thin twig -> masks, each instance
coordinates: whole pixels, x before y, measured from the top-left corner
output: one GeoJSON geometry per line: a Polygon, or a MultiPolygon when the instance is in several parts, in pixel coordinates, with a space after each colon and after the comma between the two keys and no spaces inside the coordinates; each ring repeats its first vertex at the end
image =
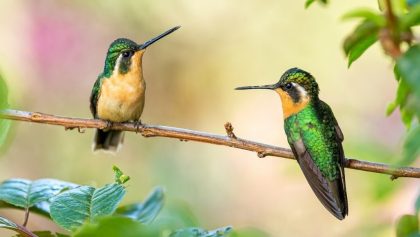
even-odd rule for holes
{"type": "Polygon", "coordinates": [[[234,129],[231,123],[230,122],[226,122],[224,126],[227,134],[228,136],[229,137],[233,139],[237,139],[236,135],[234,134],[233,129],[234,129]]]}
{"type": "MultiPolygon", "coordinates": [[[[0,118],[14,120],[63,126],[66,128],[100,128],[98,129],[109,128],[115,130],[120,130],[124,131],[137,132],[146,137],[165,137],[188,141],[193,141],[218,145],[222,145],[245,150],[256,152],[259,157],[272,156],[280,157],[290,159],[295,159],[293,154],[290,149],[278,147],[239,138],[233,139],[228,136],[219,135],[203,132],[179,128],[157,125],[151,125],[143,124],[139,126],[135,123],[113,123],[110,125],[107,121],[94,119],[87,119],[63,117],[35,112],[30,112],[14,110],[4,110],[0,112],[0,118]]],[[[386,164],[369,162],[353,159],[346,159],[346,168],[391,175],[395,178],[398,177],[405,177],[420,178],[420,168],[410,167],[395,167],[386,164]]]]}

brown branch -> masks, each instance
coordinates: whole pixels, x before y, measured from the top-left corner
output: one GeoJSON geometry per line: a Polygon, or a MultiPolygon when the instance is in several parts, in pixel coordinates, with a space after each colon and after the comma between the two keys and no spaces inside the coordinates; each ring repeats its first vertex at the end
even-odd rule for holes
{"type": "MultiPolygon", "coordinates": [[[[101,129],[108,128],[139,133],[145,137],[162,137],[175,138],[184,141],[193,141],[218,145],[222,145],[245,150],[256,152],[259,157],[272,156],[290,159],[295,159],[293,154],[290,149],[283,148],[274,146],[234,137],[219,135],[197,131],[179,128],[157,125],[151,125],[143,124],[139,126],[135,123],[114,123],[110,124],[105,120],[75,118],[63,117],[35,112],[29,112],[13,110],[4,110],[0,112],[0,118],[21,121],[47,124],[63,126],[67,129],[77,129],[81,131],[87,128],[97,128],[101,129]]],[[[420,178],[420,168],[410,167],[395,167],[386,164],[369,162],[353,159],[346,159],[346,168],[371,172],[387,174],[392,176],[392,178],[405,177],[420,178]]],[[[233,132],[233,127],[230,131],[231,126],[228,126],[228,131],[233,132]]]]}
{"type": "Polygon", "coordinates": [[[379,34],[379,39],[383,49],[384,49],[385,53],[392,57],[395,60],[400,57],[402,53],[400,47],[400,38],[397,27],[397,19],[393,12],[391,0],[385,0],[385,16],[387,23],[387,27],[382,29],[381,30],[379,34]]]}

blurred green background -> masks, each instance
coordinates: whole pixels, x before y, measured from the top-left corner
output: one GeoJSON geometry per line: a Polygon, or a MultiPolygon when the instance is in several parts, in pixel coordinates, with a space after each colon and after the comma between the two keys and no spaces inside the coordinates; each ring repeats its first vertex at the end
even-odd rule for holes
{"type": "MultiPolygon", "coordinates": [[[[310,72],[316,77],[321,89],[321,98],[331,105],[345,135],[344,148],[348,157],[394,164],[399,160],[405,132],[398,113],[385,117],[386,105],[394,99],[396,84],[392,72],[392,65],[377,44],[349,69],[340,44],[355,25],[341,22],[340,16],[348,10],[358,6],[377,7],[377,1],[332,1],[327,10],[317,5],[305,11],[303,1],[270,0],[266,1],[215,0],[209,1],[186,0],[166,1],[162,0],[146,1],[31,1],[1,0],[0,30],[0,69],[8,84],[11,108],[75,117],[91,117],[89,109],[89,96],[96,77],[102,70],[107,48],[114,39],[124,36],[140,43],[176,25],[182,25],[181,29],[148,49],[144,59],[144,72],[147,84],[146,105],[141,119],[145,123],[166,125],[216,133],[224,133],[223,123],[231,121],[237,136],[269,144],[288,147],[283,128],[281,105],[277,94],[268,92],[239,92],[232,89],[238,86],[274,83],[286,69],[297,66],[310,72]]],[[[316,199],[295,161],[274,158],[258,159],[255,153],[211,145],[160,138],[144,138],[133,133],[127,134],[122,150],[115,155],[95,154],[90,151],[94,130],[87,130],[82,134],[59,127],[25,123],[14,123],[11,145],[0,161],[0,180],[16,177],[34,179],[48,177],[79,183],[101,185],[112,181],[111,167],[115,163],[131,177],[126,203],[142,200],[155,185],[166,188],[167,206],[188,205],[203,227],[210,229],[231,224],[234,228],[256,227],[276,236],[394,236],[394,221],[401,215],[413,212],[415,199],[419,191],[420,180],[402,178],[391,182],[388,176],[346,169],[350,216],[341,222],[332,217],[316,199]]],[[[58,229],[50,222],[34,215],[30,219],[30,229],[58,229]]],[[[24,212],[1,210],[0,215],[6,215],[19,222],[24,212]]],[[[0,232],[2,236],[12,232],[0,232]]]]}

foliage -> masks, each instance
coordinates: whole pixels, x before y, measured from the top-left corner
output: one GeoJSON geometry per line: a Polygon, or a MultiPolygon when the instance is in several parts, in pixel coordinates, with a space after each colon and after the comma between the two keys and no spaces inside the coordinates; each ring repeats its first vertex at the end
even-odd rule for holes
{"type": "Polygon", "coordinates": [[[176,231],[171,234],[170,237],[186,237],[190,236],[205,237],[215,237],[224,236],[232,232],[232,227],[228,226],[229,227],[225,227],[210,231],[205,230],[200,228],[187,228],[179,230],[176,231]]]}
{"type": "MultiPolygon", "coordinates": [[[[242,237],[263,237],[268,235],[257,229],[233,230],[231,226],[208,230],[194,226],[199,226],[198,220],[192,215],[189,209],[181,205],[163,208],[164,204],[164,190],[159,187],[155,188],[143,202],[125,205],[118,207],[126,193],[125,185],[131,178],[124,174],[118,167],[114,166],[115,182],[99,187],[85,186],[53,179],[28,180],[15,178],[7,180],[0,184],[0,207],[13,207],[27,212],[40,214],[50,219],[76,237],[91,236],[162,236],[181,237],[186,236],[209,237],[221,236],[242,237]]],[[[394,70],[395,77],[398,82],[395,100],[389,104],[386,113],[390,116],[398,107],[401,114],[401,119],[409,131],[404,145],[404,157],[401,162],[405,164],[412,164],[420,154],[420,128],[419,124],[420,112],[420,45],[415,43],[413,27],[420,25],[420,0],[400,0],[392,1],[392,6],[387,6],[385,0],[378,0],[378,10],[361,8],[350,11],[343,16],[344,20],[360,20],[352,33],[344,40],[343,49],[348,61],[349,68],[374,44],[378,41],[384,49],[386,53],[390,55],[395,63],[394,70]],[[397,56],[389,52],[389,44],[401,52],[397,56]],[[392,10],[396,19],[390,18],[386,13],[392,10]]],[[[420,194],[415,203],[415,215],[405,215],[399,218],[396,224],[396,230],[397,236],[418,236],[419,226],[420,194]]],[[[62,237],[70,235],[46,231],[28,232],[25,227],[19,225],[3,217],[0,217],[0,227],[16,231],[18,236],[62,237]]],[[[386,197],[395,187],[381,178],[374,182],[378,198],[386,197]]],[[[0,150],[4,147],[11,124],[10,120],[0,120],[0,150]]],[[[0,111],[8,108],[8,91],[4,81],[0,76],[0,111]]],[[[306,0],[305,7],[307,8],[315,2],[325,5],[328,0],[306,0]]]]}
{"type": "Polygon", "coordinates": [[[146,199],[143,203],[137,203],[124,206],[121,207],[116,210],[116,214],[120,214],[127,217],[145,224],[148,224],[152,222],[163,207],[164,196],[163,189],[157,186],[152,192],[146,199]]]}
{"type": "Polygon", "coordinates": [[[397,223],[396,236],[399,237],[418,237],[420,232],[419,231],[418,216],[412,215],[403,215],[398,219],[397,223]]]}
{"type": "MultiPolygon", "coordinates": [[[[408,129],[412,129],[412,124],[417,124],[420,117],[420,66],[420,45],[411,43],[414,39],[412,27],[420,24],[420,3],[411,1],[410,3],[403,1],[392,1],[389,10],[384,0],[379,2],[379,11],[367,9],[357,9],[349,12],[342,17],[345,19],[353,19],[357,18],[363,20],[356,28],[345,40],[343,46],[344,51],[348,58],[348,66],[350,67],[370,46],[379,41],[386,52],[392,56],[396,63],[394,68],[395,76],[398,81],[398,86],[396,98],[388,107],[386,112],[389,116],[398,106],[401,113],[401,119],[408,129]],[[395,55],[404,48],[403,45],[409,48],[399,55],[395,55]],[[389,14],[394,14],[392,18],[389,14]]],[[[419,133],[418,129],[413,129],[407,137],[404,147],[404,157],[402,163],[407,164],[411,164],[418,157],[420,144],[419,133]]]]}
{"type": "Polygon", "coordinates": [[[92,222],[99,216],[109,215],[113,213],[122,199],[125,195],[125,187],[117,183],[108,184],[100,188],[96,188],[88,186],[81,186],[62,193],[54,197],[51,201],[51,208],[50,213],[53,220],[59,225],[65,229],[70,230],[76,229],[82,225],[87,221],[92,222]]]}
{"type": "Polygon", "coordinates": [[[34,181],[23,179],[9,179],[0,184],[0,200],[11,204],[18,207],[26,208],[30,208],[40,203],[47,201],[52,197],[56,195],[64,189],[67,188],[73,188],[78,185],[53,179],[42,179],[34,181]]]}
{"type": "MultiPolygon", "coordinates": [[[[171,236],[178,237],[188,236],[205,237],[227,236],[231,234],[235,237],[246,237],[248,232],[233,232],[231,227],[225,227],[209,231],[201,228],[188,226],[188,224],[196,224],[197,222],[186,221],[191,215],[184,209],[178,209],[169,219],[164,217],[154,221],[163,207],[164,199],[164,190],[159,187],[155,188],[142,203],[135,203],[118,207],[127,190],[124,185],[129,179],[117,166],[113,167],[115,176],[114,183],[104,185],[103,187],[97,188],[90,186],[82,186],[67,182],[51,179],[42,179],[33,181],[17,178],[6,180],[0,184],[0,200],[7,204],[0,207],[13,207],[44,214],[58,225],[67,230],[75,237],[87,236],[91,237],[100,236],[118,237],[143,236],[161,236],[166,233],[171,236]],[[180,227],[175,223],[183,223],[180,227]]],[[[46,231],[29,233],[24,227],[18,225],[5,218],[0,217],[0,228],[6,228],[18,232],[18,236],[63,237],[68,235],[46,231]]]]}
{"type": "Polygon", "coordinates": [[[17,225],[13,222],[3,217],[0,217],[0,228],[4,228],[13,230],[17,230],[19,229],[17,225]]]}
{"type": "Polygon", "coordinates": [[[306,0],[305,7],[306,8],[307,8],[315,2],[318,2],[325,5],[326,4],[329,2],[326,0],[306,0]]]}
{"type": "MultiPolygon", "coordinates": [[[[391,56],[395,62],[394,73],[398,82],[398,86],[395,100],[387,108],[386,114],[390,115],[394,112],[396,108],[399,108],[402,121],[409,131],[404,146],[404,154],[401,164],[407,165],[412,163],[420,156],[420,132],[417,126],[420,119],[420,66],[420,45],[412,42],[418,41],[418,37],[413,34],[413,27],[420,25],[420,1],[416,0],[396,0],[392,1],[384,0],[378,0],[378,10],[364,8],[360,8],[352,10],[343,15],[343,20],[348,20],[359,19],[360,21],[354,30],[345,39],[343,45],[344,52],[348,59],[348,68],[363,55],[368,48],[377,42],[380,42],[385,52],[391,56]],[[404,48],[406,52],[401,52],[404,48]],[[388,7],[387,2],[390,3],[388,7]]],[[[306,0],[305,7],[309,6],[317,0],[306,0]]],[[[327,4],[327,1],[319,0],[320,3],[327,4]]]]}

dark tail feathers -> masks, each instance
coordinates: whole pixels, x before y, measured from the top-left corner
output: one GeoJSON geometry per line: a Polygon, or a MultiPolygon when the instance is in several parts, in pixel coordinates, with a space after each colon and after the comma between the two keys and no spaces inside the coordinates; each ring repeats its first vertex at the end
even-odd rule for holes
{"type": "Polygon", "coordinates": [[[113,130],[105,131],[98,129],[96,129],[93,146],[93,151],[99,150],[103,150],[116,152],[119,149],[123,142],[124,138],[124,133],[121,131],[117,131],[113,130]]]}

